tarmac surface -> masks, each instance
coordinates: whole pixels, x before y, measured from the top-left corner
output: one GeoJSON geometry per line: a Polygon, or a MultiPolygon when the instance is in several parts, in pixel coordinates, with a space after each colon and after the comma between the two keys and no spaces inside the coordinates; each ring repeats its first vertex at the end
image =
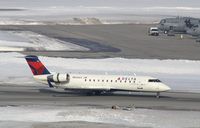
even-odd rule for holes
{"type": "MultiPolygon", "coordinates": [[[[47,87],[41,86],[34,86],[4,85],[0,85],[0,107],[18,107],[23,106],[21,107],[30,106],[50,106],[59,109],[59,107],[71,107],[75,106],[84,107],[93,107],[99,109],[111,109],[112,106],[115,105],[122,107],[126,107],[132,105],[133,105],[135,109],[144,109],[155,110],[181,112],[195,112],[195,113],[200,111],[200,95],[197,93],[173,92],[169,92],[161,93],[161,97],[159,99],[155,97],[155,94],[147,93],[137,93],[139,92],[125,93],[119,92],[112,94],[107,94],[96,96],[88,96],[84,94],[77,93],[71,92],[67,92],[63,90],[57,89],[51,89],[47,87]]],[[[134,128],[134,126],[130,126],[121,124],[98,123],[92,122],[74,121],[52,122],[28,122],[12,121],[6,122],[8,121],[1,121],[0,126],[5,127],[12,127],[21,128],[22,126],[25,128],[75,128],[73,127],[80,128],[106,128],[104,127],[111,128],[122,128],[120,127],[129,128],[134,128]]]]}
{"type": "Polygon", "coordinates": [[[182,40],[179,35],[173,36],[169,36],[162,34],[157,37],[148,35],[147,31],[150,26],[156,26],[154,25],[132,24],[125,24],[123,25],[85,25],[81,26],[77,25],[35,25],[19,26],[21,25],[13,26],[0,26],[0,30],[16,30],[31,31],[51,37],[52,37],[80,45],[88,48],[91,50],[85,52],[75,51],[71,52],[67,51],[63,51],[51,52],[47,51],[37,52],[33,51],[23,52],[25,54],[43,55],[48,56],[53,56],[75,58],[97,58],[114,57],[137,58],[144,59],[142,58],[149,59],[180,59],[199,60],[200,58],[199,53],[200,55],[200,43],[197,43],[194,38],[187,35],[184,35],[182,40]]]}
{"type": "Polygon", "coordinates": [[[133,105],[137,108],[141,108],[161,110],[171,110],[194,111],[200,111],[200,95],[197,93],[166,92],[162,93],[160,99],[156,98],[154,93],[137,93],[139,92],[125,93],[119,92],[112,94],[105,94],[97,96],[86,96],[88,95],[72,92],[67,92],[63,90],[59,89],[51,89],[46,87],[36,86],[26,87],[28,86],[24,86],[0,85],[0,106],[10,106],[33,105],[45,105],[54,106],[52,105],[59,106],[85,106],[106,107],[110,107],[114,105],[124,106],[133,105]]]}

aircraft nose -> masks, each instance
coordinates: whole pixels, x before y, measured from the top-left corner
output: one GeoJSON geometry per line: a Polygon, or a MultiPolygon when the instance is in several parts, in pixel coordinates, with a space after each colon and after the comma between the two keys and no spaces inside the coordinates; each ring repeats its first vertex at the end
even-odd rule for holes
{"type": "Polygon", "coordinates": [[[161,91],[168,91],[172,89],[168,86],[164,84],[162,84],[159,89],[161,91]]]}

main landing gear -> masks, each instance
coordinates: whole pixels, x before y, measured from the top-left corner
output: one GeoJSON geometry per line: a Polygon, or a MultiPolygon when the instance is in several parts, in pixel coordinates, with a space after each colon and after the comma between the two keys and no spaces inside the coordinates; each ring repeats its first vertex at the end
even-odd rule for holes
{"type": "Polygon", "coordinates": [[[89,92],[85,93],[87,94],[87,96],[100,95],[102,94],[102,91],[91,91],[93,92],[89,92]]]}

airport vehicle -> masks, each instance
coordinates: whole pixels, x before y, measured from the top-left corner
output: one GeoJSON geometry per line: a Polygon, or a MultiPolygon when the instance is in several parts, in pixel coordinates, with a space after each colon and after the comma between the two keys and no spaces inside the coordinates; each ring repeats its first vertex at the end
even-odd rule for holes
{"type": "Polygon", "coordinates": [[[159,31],[157,27],[150,27],[148,31],[149,35],[154,36],[158,36],[159,35],[159,31]]]}
{"type": "Polygon", "coordinates": [[[169,31],[173,31],[177,33],[187,33],[188,30],[198,26],[199,23],[200,25],[200,19],[196,18],[188,17],[177,17],[175,18],[166,18],[161,20],[158,26],[159,30],[163,31],[164,33],[168,33],[169,31]]]}
{"type": "Polygon", "coordinates": [[[187,30],[187,34],[197,37],[200,37],[200,24],[196,25],[196,27],[192,27],[192,28],[187,30]]]}
{"type": "Polygon", "coordinates": [[[187,34],[192,35],[194,37],[196,37],[196,42],[198,42],[199,44],[200,40],[200,27],[197,27],[193,28],[187,31],[187,34]]]}
{"type": "Polygon", "coordinates": [[[132,75],[134,76],[113,75],[100,75],[92,74],[94,75],[88,74],[81,74],[63,73],[65,74],[57,73],[50,73],[48,70],[36,56],[35,56],[30,55],[25,57],[26,60],[28,64],[31,69],[34,76],[34,79],[41,83],[48,84],[51,88],[55,87],[56,88],[62,88],[66,90],[83,91],[90,95],[93,94],[98,95],[105,92],[124,91],[131,91],[148,92],[152,92],[156,93],[158,98],[160,96],[160,92],[162,92],[170,90],[170,87],[162,83],[159,79],[147,76],[140,76],[132,75]]]}

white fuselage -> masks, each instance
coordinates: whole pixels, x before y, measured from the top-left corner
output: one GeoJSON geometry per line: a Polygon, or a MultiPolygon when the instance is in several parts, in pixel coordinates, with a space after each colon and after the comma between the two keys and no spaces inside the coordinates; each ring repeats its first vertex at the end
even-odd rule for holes
{"type": "MultiPolygon", "coordinates": [[[[69,74],[69,80],[66,81],[68,82],[54,82],[53,85],[55,87],[64,88],[62,89],[85,90],[91,90],[110,91],[133,91],[152,92],[161,92],[170,90],[170,88],[157,79],[152,77],[146,76],[130,76],[110,75],[99,75],[79,74],[69,74]]],[[[33,77],[40,82],[45,83],[47,83],[47,76],[49,75],[39,75],[33,77]]]]}

